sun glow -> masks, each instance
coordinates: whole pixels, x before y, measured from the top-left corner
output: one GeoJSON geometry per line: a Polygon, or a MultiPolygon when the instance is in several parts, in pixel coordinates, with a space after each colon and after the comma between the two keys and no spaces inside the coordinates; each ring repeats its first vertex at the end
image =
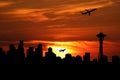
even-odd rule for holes
{"type": "Polygon", "coordinates": [[[96,58],[94,57],[98,57],[98,42],[96,41],[97,42],[91,41],[66,41],[68,42],[62,41],[45,41],[35,40],[31,40],[33,41],[28,41],[24,43],[27,44],[32,44],[34,46],[40,43],[44,44],[43,45],[43,56],[47,55],[44,53],[48,52],[48,48],[51,47],[53,52],[55,53],[57,57],[64,58],[67,53],[68,55],[68,53],[72,55],[73,57],[77,57],[75,56],[80,55],[82,58],[84,56],[85,52],[90,52],[91,54],[91,59],[96,58]],[[64,51],[59,51],[62,50],[64,51]]]}
{"type": "Polygon", "coordinates": [[[93,57],[97,56],[96,52],[97,54],[98,52],[97,53],[98,49],[97,47],[95,48],[92,47],[97,46],[97,44],[96,42],[81,41],[75,41],[61,42],[57,41],[59,42],[49,42],[49,44],[47,44],[45,52],[46,52],[49,47],[51,47],[53,52],[55,53],[57,57],[65,58],[65,55],[69,53],[70,54],[74,57],[77,57],[75,56],[80,55],[82,58],[84,56],[85,52],[93,52],[93,51],[95,52],[91,54],[92,58],[91,59],[93,59],[93,57]],[[60,51],[60,50],[64,50],[65,51],[60,51]]]}
{"type": "Polygon", "coordinates": [[[56,46],[51,46],[53,50],[53,51],[56,55],[57,56],[62,57],[60,58],[64,58],[66,54],[70,53],[70,54],[74,53],[74,51],[68,47],[64,46],[63,47],[61,46],[62,47],[56,46]],[[59,51],[62,50],[64,51],[59,51]]]}
{"type": "Polygon", "coordinates": [[[74,54],[75,53],[74,49],[70,46],[69,47],[70,43],[64,42],[54,42],[54,45],[48,45],[48,48],[51,47],[53,51],[56,55],[58,57],[64,58],[66,54],[70,53],[68,54],[74,54]],[[61,50],[62,50],[62,51],[61,52],[61,50]]]}

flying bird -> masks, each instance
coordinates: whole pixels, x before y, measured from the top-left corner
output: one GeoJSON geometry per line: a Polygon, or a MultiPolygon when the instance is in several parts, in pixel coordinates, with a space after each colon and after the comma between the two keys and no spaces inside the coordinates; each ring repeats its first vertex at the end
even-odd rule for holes
{"type": "Polygon", "coordinates": [[[86,9],[86,10],[80,13],[83,15],[88,14],[90,16],[92,14],[90,13],[98,9],[96,8],[93,9],[88,9],[90,10],[86,9]]]}
{"type": "Polygon", "coordinates": [[[60,49],[59,52],[63,52],[67,49],[60,49]]]}

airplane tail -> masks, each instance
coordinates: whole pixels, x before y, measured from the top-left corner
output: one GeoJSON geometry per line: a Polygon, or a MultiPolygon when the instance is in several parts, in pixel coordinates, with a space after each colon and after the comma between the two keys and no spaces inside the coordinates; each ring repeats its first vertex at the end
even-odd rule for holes
{"type": "Polygon", "coordinates": [[[89,11],[88,15],[90,16],[91,14],[89,11]]]}

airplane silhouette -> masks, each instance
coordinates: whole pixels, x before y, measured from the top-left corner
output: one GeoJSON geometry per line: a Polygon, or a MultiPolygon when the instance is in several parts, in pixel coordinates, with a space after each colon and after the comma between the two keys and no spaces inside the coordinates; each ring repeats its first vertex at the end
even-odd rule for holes
{"type": "Polygon", "coordinates": [[[81,15],[88,14],[90,16],[92,14],[90,13],[96,10],[96,8],[93,9],[89,10],[88,9],[80,13],[83,14],[81,15]]]}
{"type": "Polygon", "coordinates": [[[59,52],[63,52],[67,49],[60,49],[59,52]]]}

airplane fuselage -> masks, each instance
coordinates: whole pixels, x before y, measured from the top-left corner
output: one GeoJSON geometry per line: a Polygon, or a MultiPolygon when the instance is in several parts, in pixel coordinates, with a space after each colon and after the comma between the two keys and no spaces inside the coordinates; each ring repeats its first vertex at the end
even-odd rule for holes
{"type": "Polygon", "coordinates": [[[67,49],[60,49],[59,52],[63,52],[67,49]]]}

